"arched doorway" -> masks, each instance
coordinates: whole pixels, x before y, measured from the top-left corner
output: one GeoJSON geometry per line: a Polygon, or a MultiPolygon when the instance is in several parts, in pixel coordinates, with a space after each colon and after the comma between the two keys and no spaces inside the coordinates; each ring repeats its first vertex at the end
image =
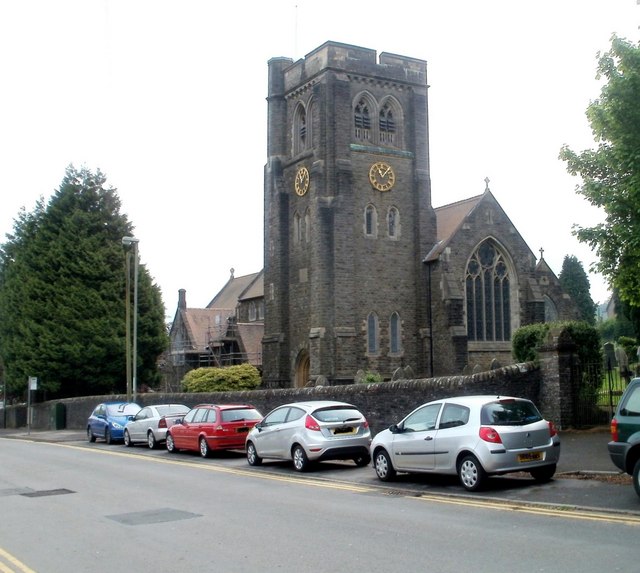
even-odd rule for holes
{"type": "Polygon", "coordinates": [[[295,371],[295,387],[300,388],[305,387],[309,380],[310,362],[308,350],[304,349],[299,352],[296,362],[295,371]]]}

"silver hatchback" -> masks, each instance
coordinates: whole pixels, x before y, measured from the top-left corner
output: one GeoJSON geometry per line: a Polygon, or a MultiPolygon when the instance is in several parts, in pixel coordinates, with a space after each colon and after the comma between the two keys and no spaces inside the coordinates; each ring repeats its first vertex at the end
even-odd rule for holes
{"type": "Polygon", "coordinates": [[[466,490],[475,491],[481,488],[487,476],[516,472],[528,472],[538,482],[548,482],[555,473],[560,454],[560,440],[553,423],[544,419],[532,401],[520,398],[493,396],[463,396],[433,401],[418,407],[400,422],[377,434],[371,444],[373,466],[379,479],[385,481],[392,479],[397,472],[418,473],[457,474],[466,490]]]}
{"type": "Polygon", "coordinates": [[[368,422],[355,406],[346,403],[333,401],[309,401],[286,404],[273,410],[249,432],[245,443],[248,463],[253,466],[261,464],[264,458],[287,460],[292,460],[294,468],[298,471],[306,471],[312,462],[327,460],[353,460],[357,466],[367,466],[370,462],[369,447],[372,440],[368,422]]]}

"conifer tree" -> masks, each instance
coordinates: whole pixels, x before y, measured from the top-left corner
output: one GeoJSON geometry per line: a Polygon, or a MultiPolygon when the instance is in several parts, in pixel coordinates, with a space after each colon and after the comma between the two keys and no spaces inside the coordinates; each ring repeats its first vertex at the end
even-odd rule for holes
{"type": "MultiPolygon", "coordinates": [[[[28,377],[36,375],[46,398],[126,392],[125,315],[125,257],[121,237],[133,234],[133,227],[120,212],[120,202],[115,189],[106,186],[106,177],[98,170],[95,174],[85,168],[78,170],[70,165],[60,186],[46,205],[41,198],[32,213],[22,210],[14,222],[14,229],[0,249],[0,352],[5,368],[5,376],[9,393],[19,397],[25,389],[28,377]]],[[[141,264],[139,270],[138,383],[153,385],[156,381],[155,359],[166,347],[161,293],[141,264]]]]}
{"type": "Polygon", "coordinates": [[[593,301],[590,295],[590,285],[588,277],[580,261],[574,256],[567,255],[564,259],[561,272],[559,276],[560,283],[564,291],[571,296],[578,308],[580,313],[581,319],[592,325],[595,325],[597,305],[593,301]]]}

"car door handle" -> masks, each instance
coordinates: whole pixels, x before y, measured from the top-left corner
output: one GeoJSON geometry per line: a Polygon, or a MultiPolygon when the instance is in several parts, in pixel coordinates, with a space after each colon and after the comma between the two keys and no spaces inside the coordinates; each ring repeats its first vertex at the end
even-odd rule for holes
{"type": "Polygon", "coordinates": [[[433,440],[433,437],[430,435],[424,438],[425,441],[429,441],[433,440]]]}

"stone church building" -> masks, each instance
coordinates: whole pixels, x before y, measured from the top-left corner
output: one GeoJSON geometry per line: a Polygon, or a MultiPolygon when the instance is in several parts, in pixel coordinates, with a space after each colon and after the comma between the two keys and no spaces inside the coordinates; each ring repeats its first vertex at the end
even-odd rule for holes
{"type": "Polygon", "coordinates": [[[579,312],[541,256],[538,261],[487,186],[482,194],[443,207],[432,207],[430,174],[427,66],[426,61],[329,41],[299,60],[275,57],[268,62],[268,131],[264,191],[264,235],[262,371],[264,387],[300,387],[309,383],[336,384],[352,383],[359,373],[376,373],[389,380],[396,372],[409,372],[416,378],[460,374],[466,369],[512,363],[510,337],[520,326],[555,319],[576,319],[579,312]]]}

